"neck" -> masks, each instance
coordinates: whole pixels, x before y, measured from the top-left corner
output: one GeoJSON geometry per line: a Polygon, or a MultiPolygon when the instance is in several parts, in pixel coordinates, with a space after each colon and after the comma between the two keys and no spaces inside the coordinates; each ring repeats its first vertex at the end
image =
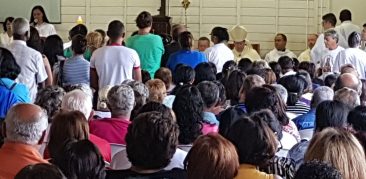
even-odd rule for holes
{"type": "Polygon", "coordinates": [[[114,118],[118,118],[129,119],[130,117],[130,113],[126,114],[120,114],[111,112],[111,117],[114,118]]]}
{"type": "Polygon", "coordinates": [[[13,36],[13,39],[16,40],[27,41],[27,38],[24,36],[20,36],[16,35],[18,36],[13,36]]]}
{"type": "Polygon", "coordinates": [[[42,20],[38,20],[37,24],[40,25],[45,21],[42,20]]]}
{"type": "Polygon", "coordinates": [[[329,47],[329,50],[334,50],[339,46],[337,45],[329,47]]]}
{"type": "Polygon", "coordinates": [[[282,52],[286,51],[286,48],[282,49],[277,49],[277,51],[282,51],[282,52]]]}
{"type": "Polygon", "coordinates": [[[124,38],[120,38],[116,40],[110,42],[110,44],[115,44],[122,45],[123,39],[124,38]]]}
{"type": "Polygon", "coordinates": [[[129,169],[138,173],[144,173],[148,174],[151,173],[155,173],[162,170],[163,169],[143,169],[139,167],[135,166],[133,166],[129,169]]]}
{"type": "Polygon", "coordinates": [[[138,30],[138,34],[141,35],[145,35],[150,33],[151,27],[145,27],[147,28],[140,29],[138,30]]]}
{"type": "Polygon", "coordinates": [[[12,34],[12,31],[8,30],[7,33],[8,36],[10,37],[14,36],[12,34]]]}

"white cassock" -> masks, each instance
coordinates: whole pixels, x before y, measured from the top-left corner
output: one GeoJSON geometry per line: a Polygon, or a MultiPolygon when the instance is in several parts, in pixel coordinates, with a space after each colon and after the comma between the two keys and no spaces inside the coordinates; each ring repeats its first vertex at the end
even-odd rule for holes
{"type": "Polygon", "coordinates": [[[214,63],[217,69],[217,71],[218,73],[222,71],[223,66],[227,61],[234,60],[234,54],[233,54],[231,49],[227,47],[228,46],[224,43],[218,43],[220,44],[215,44],[215,45],[205,50],[205,52],[204,52],[208,61],[214,63]]]}
{"type": "Polygon", "coordinates": [[[257,51],[250,47],[246,46],[245,46],[243,51],[241,52],[236,51],[235,47],[232,51],[234,55],[235,59],[235,60],[237,63],[243,58],[248,58],[252,61],[262,60],[261,59],[261,58],[257,52],[257,51]]]}
{"type": "Polygon", "coordinates": [[[54,26],[51,24],[45,22],[40,25],[36,24],[34,27],[38,30],[40,37],[48,37],[48,36],[57,34],[54,26]]]}
{"type": "Polygon", "coordinates": [[[330,67],[330,68],[333,72],[333,68],[336,58],[341,51],[345,49],[344,48],[340,46],[337,47],[337,48],[333,50],[329,50],[329,48],[327,51],[323,56],[321,59],[320,63],[320,67],[325,67],[327,64],[328,63],[330,67]]]}
{"type": "Polygon", "coordinates": [[[269,62],[274,61],[276,61],[277,62],[279,58],[283,56],[287,56],[291,58],[297,58],[297,56],[291,51],[287,49],[284,51],[278,51],[275,47],[274,49],[267,53],[265,57],[265,61],[269,62]]]}
{"type": "Polygon", "coordinates": [[[7,33],[8,32],[3,32],[5,33],[1,33],[0,36],[0,47],[7,48],[13,41],[13,37],[9,37],[7,33]]]}
{"type": "Polygon", "coordinates": [[[333,67],[333,72],[340,72],[341,67],[346,64],[351,64],[356,68],[360,78],[362,79],[366,79],[366,52],[358,48],[349,48],[340,52],[337,57],[335,63],[333,67]]]}
{"type": "Polygon", "coordinates": [[[310,56],[311,49],[307,48],[309,49],[307,49],[303,52],[300,54],[298,58],[299,62],[307,61],[310,62],[311,60],[311,54],[310,56]]]}
{"type": "Polygon", "coordinates": [[[348,40],[349,36],[352,32],[356,32],[361,33],[361,28],[359,26],[355,25],[350,21],[343,21],[339,26],[335,27],[335,29],[338,33],[339,36],[343,36],[342,37],[345,41],[346,42],[346,46],[343,46],[343,45],[339,43],[342,47],[346,48],[350,47],[348,45],[348,40]]]}

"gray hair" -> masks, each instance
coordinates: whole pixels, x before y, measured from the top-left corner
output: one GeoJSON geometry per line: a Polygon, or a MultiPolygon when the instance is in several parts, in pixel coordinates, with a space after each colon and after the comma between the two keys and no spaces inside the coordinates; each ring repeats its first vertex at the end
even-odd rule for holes
{"type": "Polygon", "coordinates": [[[29,33],[30,29],[29,21],[27,19],[23,18],[16,18],[13,22],[12,26],[13,30],[13,34],[20,35],[25,35],[26,31],[27,32],[29,33]]]}
{"type": "Polygon", "coordinates": [[[133,89],[128,85],[124,84],[120,84],[122,85],[118,85],[111,88],[107,96],[108,100],[109,107],[112,113],[115,113],[125,115],[129,114],[132,110],[134,106],[135,102],[135,98],[133,89]]]}
{"type": "Polygon", "coordinates": [[[141,82],[137,81],[130,81],[127,83],[123,83],[129,85],[135,92],[139,93],[142,99],[142,104],[146,104],[147,98],[148,98],[150,94],[149,95],[149,90],[147,86],[141,82]]]}
{"type": "Polygon", "coordinates": [[[5,119],[6,131],[6,140],[9,141],[18,142],[27,144],[32,145],[36,145],[42,137],[43,133],[48,127],[48,117],[45,111],[38,106],[31,104],[19,104],[14,106],[9,110],[7,115],[5,119]],[[32,105],[38,107],[40,112],[35,115],[26,116],[30,118],[27,120],[21,119],[25,117],[18,108],[23,105],[32,105]]]}
{"type": "Polygon", "coordinates": [[[61,107],[62,99],[65,94],[65,93],[64,89],[58,86],[50,86],[38,91],[37,96],[35,100],[34,104],[38,105],[46,110],[49,117],[49,122],[51,122],[50,120],[59,109],[61,107]]]}
{"type": "Polygon", "coordinates": [[[82,91],[92,98],[93,100],[93,92],[89,85],[82,83],[83,84],[79,84],[69,85],[65,87],[65,91],[68,92],[72,91],[77,89],[82,91]]]}
{"type": "Polygon", "coordinates": [[[316,108],[321,102],[328,100],[332,100],[334,96],[334,91],[330,87],[324,86],[320,86],[314,90],[313,95],[311,101],[311,106],[312,108],[316,108]]]}
{"type": "Polygon", "coordinates": [[[253,68],[264,69],[270,69],[270,67],[267,61],[263,60],[257,60],[253,62],[253,68]]]}
{"type": "Polygon", "coordinates": [[[329,37],[331,37],[336,40],[337,44],[339,40],[339,36],[337,32],[333,29],[330,29],[325,32],[324,33],[324,38],[329,37]]]}
{"type": "Polygon", "coordinates": [[[83,113],[86,119],[89,119],[92,109],[92,99],[89,95],[82,91],[78,89],[72,91],[67,93],[63,98],[61,106],[61,109],[69,111],[79,111],[83,113]]]}
{"type": "Polygon", "coordinates": [[[360,105],[361,104],[359,94],[358,96],[358,92],[350,88],[345,87],[336,91],[334,96],[334,100],[341,102],[352,108],[356,108],[355,107],[360,105]]]}
{"type": "Polygon", "coordinates": [[[270,85],[273,86],[278,94],[279,94],[284,103],[287,104],[288,94],[287,89],[283,86],[280,84],[274,84],[270,85]]]}

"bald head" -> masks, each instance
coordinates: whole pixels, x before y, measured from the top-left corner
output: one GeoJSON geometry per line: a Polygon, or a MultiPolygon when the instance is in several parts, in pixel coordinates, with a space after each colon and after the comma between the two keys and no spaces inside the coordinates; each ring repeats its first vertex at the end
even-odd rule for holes
{"type": "Polygon", "coordinates": [[[360,81],[355,75],[348,73],[343,73],[345,74],[341,74],[337,79],[335,83],[334,90],[335,91],[336,91],[342,88],[347,87],[356,91],[359,93],[360,93],[362,85],[360,81]]]}
{"type": "Polygon", "coordinates": [[[19,104],[14,106],[9,110],[7,115],[5,119],[5,123],[6,139],[8,141],[23,143],[33,145],[37,144],[41,140],[43,133],[46,129],[48,125],[48,118],[46,112],[40,107],[36,105],[30,104],[19,104]]]}

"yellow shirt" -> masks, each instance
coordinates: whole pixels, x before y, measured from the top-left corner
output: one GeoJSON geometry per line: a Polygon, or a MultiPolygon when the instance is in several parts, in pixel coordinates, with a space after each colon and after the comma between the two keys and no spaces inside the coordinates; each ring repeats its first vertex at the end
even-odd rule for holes
{"type": "Polygon", "coordinates": [[[298,59],[300,62],[305,61],[311,62],[309,61],[311,61],[311,57],[310,52],[312,50],[308,49],[306,50],[300,54],[300,57],[299,55],[298,59]]]}
{"type": "Polygon", "coordinates": [[[267,174],[256,169],[256,166],[255,166],[248,164],[241,164],[238,171],[238,175],[234,178],[237,179],[274,179],[274,175],[270,174],[267,174]]]}
{"type": "Polygon", "coordinates": [[[252,61],[260,60],[261,58],[257,52],[257,51],[252,48],[251,48],[247,46],[246,45],[241,53],[235,50],[235,48],[233,49],[233,53],[235,57],[235,61],[238,63],[242,58],[248,58],[252,61]]]}

